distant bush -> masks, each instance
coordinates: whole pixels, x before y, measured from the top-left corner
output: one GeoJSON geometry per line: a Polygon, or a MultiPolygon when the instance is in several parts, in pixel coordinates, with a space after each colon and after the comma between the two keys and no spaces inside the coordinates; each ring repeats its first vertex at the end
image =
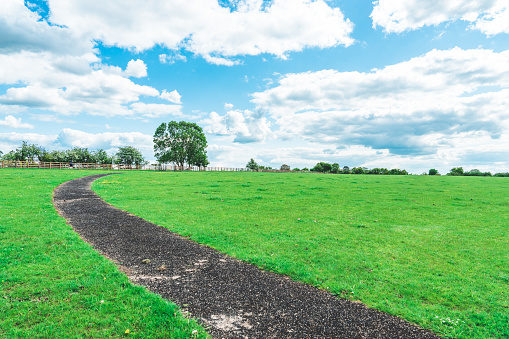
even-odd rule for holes
{"type": "Polygon", "coordinates": [[[351,169],[351,173],[354,174],[364,174],[365,172],[363,168],[361,167],[355,167],[351,169]]]}
{"type": "Polygon", "coordinates": [[[447,175],[452,176],[462,176],[464,173],[464,171],[462,167],[455,167],[454,169],[453,167],[447,175]]]}
{"type": "Polygon", "coordinates": [[[390,174],[390,171],[386,168],[374,168],[367,171],[366,174],[384,175],[386,175],[390,174]]]}
{"type": "Polygon", "coordinates": [[[506,173],[497,173],[493,176],[498,177],[509,177],[509,172],[504,172],[506,173]]]}
{"type": "Polygon", "coordinates": [[[430,175],[438,175],[439,171],[438,173],[438,170],[434,169],[430,169],[428,173],[430,175]]]}
{"type": "Polygon", "coordinates": [[[491,172],[481,172],[481,171],[477,169],[473,169],[467,172],[464,172],[463,176],[492,176],[491,172]]]}
{"type": "Polygon", "coordinates": [[[330,172],[333,173],[341,173],[341,171],[340,167],[338,163],[334,163],[331,165],[331,169],[330,172]]]}
{"type": "Polygon", "coordinates": [[[390,175],[408,175],[408,172],[405,170],[395,169],[391,169],[389,172],[390,175]]]}
{"type": "Polygon", "coordinates": [[[298,168],[294,168],[293,171],[300,171],[300,169],[298,168]]]}
{"type": "Polygon", "coordinates": [[[252,157],[248,163],[247,162],[246,168],[249,169],[254,170],[258,169],[259,166],[258,165],[252,157]]]}
{"type": "Polygon", "coordinates": [[[285,164],[283,164],[282,166],[281,164],[280,170],[283,171],[290,171],[290,169],[291,169],[289,165],[285,164]]]}
{"type": "Polygon", "coordinates": [[[311,170],[311,171],[316,172],[320,172],[327,173],[331,171],[332,167],[332,165],[328,163],[324,162],[318,162],[311,170]]]}

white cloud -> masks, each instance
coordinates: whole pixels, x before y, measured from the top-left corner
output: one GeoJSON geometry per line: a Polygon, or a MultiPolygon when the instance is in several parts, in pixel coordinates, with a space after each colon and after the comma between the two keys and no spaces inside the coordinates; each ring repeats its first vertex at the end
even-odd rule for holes
{"type": "Polygon", "coordinates": [[[248,110],[241,111],[239,110],[229,110],[225,116],[220,116],[215,112],[210,113],[209,118],[205,119],[200,122],[206,125],[205,129],[206,133],[218,135],[229,135],[234,137],[233,142],[246,143],[262,141],[273,137],[273,134],[270,128],[270,123],[264,115],[259,112],[255,112],[248,110]]]}
{"type": "Polygon", "coordinates": [[[146,104],[141,102],[137,102],[130,105],[130,112],[132,112],[134,116],[142,116],[148,118],[157,118],[170,115],[172,116],[181,117],[182,115],[181,108],[183,107],[180,105],[154,104],[146,104]]]}
{"type": "Polygon", "coordinates": [[[227,110],[231,110],[234,106],[233,104],[229,103],[225,103],[224,105],[224,109],[227,110]]]}
{"type": "Polygon", "coordinates": [[[35,144],[46,147],[54,143],[57,138],[57,135],[43,135],[35,133],[24,133],[10,132],[8,133],[0,133],[0,143],[6,145],[10,145],[9,149],[13,149],[21,145],[22,141],[26,141],[30,144],[35,144]]]}
{"type": "Polygon", "coordinates": [[[124,75],[128,77],[134,77],[138,78],[147,76],[147,67],[143,60],[138,59],[136,60],[130,60],[127,65],[124,75]]]}
{"type": "MultiPolygon", "coordinates": [[[[132,49],[138,51],[145,51],[156,45],[161,45],[174,50],[184,48],[205,58],[212,63],[224,65],[233,65],[239,62],[227,58],[239,55],[258,55],[262,53],[268,53],[281,57],[292,51],[299,51],[307,47],[325,48],[340,45],[350,46],[354,41],[350,36],[354,25],[346,19],[340,9],[331,7],[323,0],[274,0],[268,6],[259,0],[245,0],[237,2],[236,10],[222,7],[216,1],[202,0],[181,0],[161,2],[149,2],[140,0],[127,2],[119,0],[110,1],[106,4],[99,0],[49,0],[51,22],[66,26],[74,31],[100,41],[107,45],[132,49]]],[[[161,55],[160,62],[171,62],[174,58],[161,55]]]]}
{"type": "Polygon", "coordinates": [[[163,90],[160,96],[160,98],[168,101],[175,104],[181,104],[181,96],[178,92],[177,90],[171,91],[173,92],[168,92],[165,90],[163,90]]]}
{"type": "Polygon", "coordinates": [[[497,140],[508,134],[509,126],[509,51],[497,53],[484,49],[466,50],[456,48],[445,51],[434,50],[408,61],[367,72],[342,72],[331,70],[284,75],[276,87],[254,94],[252,100],[257,106],[257,110],[267,112],[275,121],[276,135],[284,139],[304,140],[339,147],[360,145],[379,150],[389,150],[391,154],[415,156],[435,154],[451,149],[453,144],[461,149],[462,142],[454,143],[458,139],[479,139],[479,133],[497,140]]]}
{"type": "MultiPolygon", "coordinates": [[[[9,84],[23,83],[27,86],[8,88],[4,94],[0,96],[0,104],[7,105],[14,105],[29,108],[34,108],[62,114],[74,114],[83,113],[108,116],[123,115],[130,115],[135,112],[130,112],[123,106],[138,101],[143,96],[158,97],[160,92],[151,87],[138,85],[122,75],[114,68],[108,67],[96,69],[97,56],[91,55],[69,58],[65,62],[66,68],[61,67],[65,56],[56,56],[48,52],[33,53],[24,51],[0,56],[0,64],[4,65],[0,70],[0,83],[9,84]],[[74,65],[74,71],[70,71],[71,65],[74,65]]],[[[142,69],[138,68],[143,61],[127,66],[127,71],[133,75],[142,75],[142,69]]]]}
{"type": "Polygon", "coordinates": [[[3,121],[1,119],[0,122],[0,126],[4,126],[12,128],[21,128],[32,129],[35,127],[32,125],[27,123],[23,123],[21,122],[21,118],[16,118],[11,115],[9,115],[5,117],[3,121]]]}
{"type": "Polygon", "coordinates": [[[143,134],[138,132],[132,132],[116,133],[110,132],[94,134],[72,129],[64,128],[59,134],[55,141],[55,143],[67,148],[74,147],[84,147],[92,149],[110,149],[128,145],[133,146],[141,150],[152,150],[153,146],[152,136],[143,134]]]}
{"type": "Polygon", "coordinates": [[[49,114],[85,114],[109,116],[123,116],[132,117],[139,112],[147,118],[150,114],[142,109],[129,109],[129,105],[139,102],[144,96],[160,97],[159,91],[152,87],[139,85],[130,80],[129,77],[147,77],[147,66],[141,59],[129,61],[124,72],[120,67],[102,64],[94,49],[92,40],[69,28],[53,26],[25,7],[22,0],[5,0],[0,3],[0,65],[0,85],[7,85],[7,89],[0,93],[0,112],[8,111],[5,107],[9,106],[11,111],[38,109],[43,118],[49,114]]]}
{"type": "Polygon", "coordinates": [[[238,65],[242,63],[240,60],[233,60],[226,58],[222,57],[212,56],[207,54],[203,55],[203,56],[206,61],[212,64],[218,65],[221,66],[231,66],[238,65]]]}
{"type": "Polygon", "coordinates": [[[78,55],[78,56],[86,53],[92,49],[93,43],[87,39],[80,39],[76,33],[68,29],[57,26],[50,26],[41,19],[39,15],[29,10],[24,4],[23,0],[2,0],[0,3],[0,36],[0,53],[9,53],[21,50],[36,52],[41,51],[52,51],[57,54],[78,55]]]}
{"type": "Polygon", "coordinates": [[[479,30],[488,35],[493,35],[501,33],[509,33],[509,3],[505,0],[464,0],[446,1],[424,0],[380,0],[374,2],[374,8],[371,14],[373,22],[373,27],[382,26],[387,33],[400,33],[404,31],[418,29],[425,26],[430,26],[437,25],[444,22],[459,20],[467,21],[472,23],[471,27],[479,30]]]}
{"type": "Polygon", "coordinates": [[[160,63],[165,64],[170,64],[170,65],[175,63],[178,61],[186,62],[187,60],[186,56],[185,56],[181,54],[176,51],[172,51],[174,52],[170,54],[161,54],[159,55],[159,59],[160,63]]]}

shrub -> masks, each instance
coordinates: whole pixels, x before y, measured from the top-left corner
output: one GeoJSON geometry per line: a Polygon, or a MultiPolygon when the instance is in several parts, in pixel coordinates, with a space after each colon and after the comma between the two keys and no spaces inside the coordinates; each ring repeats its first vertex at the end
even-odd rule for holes
{"type": "Polygon", "coordinates": [[[464,171],[462,167],[455,167],[454,169],[453,167],[447,175],[454,176],[462,176],[464,173],[464,171]]]}
{"type": "Polygon", "coordinates": [[[434,169],[430,169],[428,173],[430,175],[437,175],[439,173],[438,170],[434,169]]]}

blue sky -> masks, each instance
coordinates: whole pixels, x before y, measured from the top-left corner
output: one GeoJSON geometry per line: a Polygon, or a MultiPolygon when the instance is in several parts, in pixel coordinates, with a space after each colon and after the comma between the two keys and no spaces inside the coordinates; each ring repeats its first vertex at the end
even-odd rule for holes
{"type": "Polygon", "coordinates": [[[152,135],[159,124],[173,120],[197,122],[207,133],[210,166],[243,167],[252,157],[260,164],[277,167],[284,163],[294,167],[310,167],[320,161],[337,162],[342,166],[404,168],[416,175],[436,167],[442,174],[456,166],[501,172],[509,171],[509,4],[506,0],[405,1],[245,0],[101,1],[97,0],[1,0],[0,5],[0,150],[5,153],[19,146],[23,140],[52,149],[66,149],[74,146],[105,149],[113,154],[120,145],[131,145],[140,149],[148,160],[154,161],[152,135]]]}

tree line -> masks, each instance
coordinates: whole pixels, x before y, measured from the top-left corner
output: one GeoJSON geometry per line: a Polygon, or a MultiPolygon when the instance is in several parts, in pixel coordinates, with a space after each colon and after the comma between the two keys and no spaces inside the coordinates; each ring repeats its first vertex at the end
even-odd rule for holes
{"type": "MultiPolygon", "coordinates": [[[[369,169],[365,167],[355,167],[351,168],[348,166],[344,166],[341,168],[339,164],[335,163],[331,164],[326,162],[320,162],[310,169],[306,167],[302,168],[303,169],[295,168],[291,169],[290,165],[284,164],[280,166],[279,170],[284,171],[297,171],[295,172],[303,171],[307,172],[307,171],[324,173],[343,174],[365,174],[388,175],[406,175],[409,173],[405,170],[397,169],[377,168],[369,169]]],[[[262,166],[257,164],[252,157],[248,163],[247,162],[246,168],[254,170],[278,170],[269,166],[262,166]]]]}
{"type": "MultiPolygon", "coordinates": [[[[292,171],[299,172],[299,171],[341,174],[357,174],[380,175],[406,175],[410,174],[406,170],[397,168],[393,169],[381,168],[375,168],[369,169],[366,167],[355,167],[351,168],[347,166],[342,167],[342,169],[338,163],[331,164],[326,162],[320,162],[310,169],[305,167],[301,169],[297,168],[291,169],[289,165],[285,164],[281,165],[279,170],[284,171],[292,171]]],[[[483,172],[477,169],[473,169],[469,171],[464,171],[463,167],[454,167],[445,175],[452,176],[480,176],[509,177],[509,172],[492,174],[491,172],[483,172]]],[[[273,168],[269,166],[258,165],[252,157],[245,167],[252,170],[278,170],[277,168],[273,168]]],[[[437,169],[430,169],[427,173],[423,173],[423,175],[441,175],[437,169]]]]}
{"type": "Polygon", "coordinates": [[[108,154],[104,149],[90,150],[88,148],[76,147],[65,150],[47,150],[43,147],[23,141],[21,146],[5,154],[0,153],[2,160],[19,161],[61,162],[76,163],[116,164],[133,165],[143,165],[147,163],[139,150],[132,146],[127,146],[119,147],[118,151],[114,154],[108,154]]]}
{"type": "MultiPolygon", "coordinates": [[[[493,175],[491,172],[487,171],[488,172],[483,172],[477,169],[473,169],[469,171],[464,171],[463,167],[456,167],[451,169],[449,173],[446,174],[449,176],[480,176],[489,177],[493,176],[498,177],[509,177],[509,172],[503,173],[497,173],[493,175]]],[[[433,170],[430,170],[430,176],[432,171],[433,170]]],[[[438,170],[437,173],[438,175],[438,170]]]]}

